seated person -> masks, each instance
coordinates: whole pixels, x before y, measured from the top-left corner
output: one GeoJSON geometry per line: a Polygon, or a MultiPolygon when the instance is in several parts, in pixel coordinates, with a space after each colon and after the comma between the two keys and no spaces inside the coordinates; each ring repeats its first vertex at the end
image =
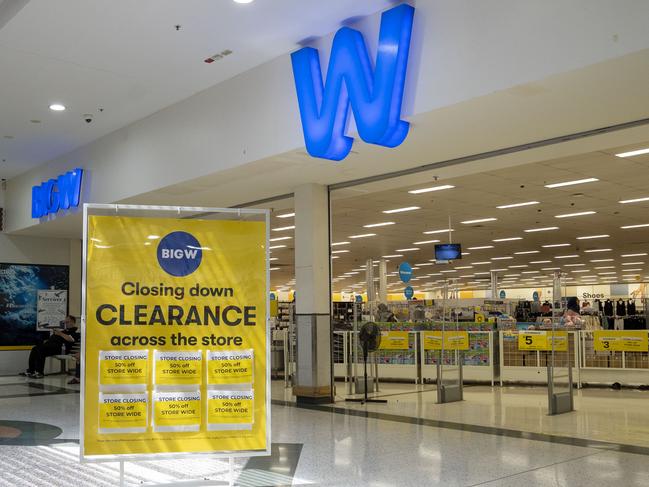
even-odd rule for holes
{"type": "Polygon", "coordinates": [[[79,341],[80,335],[77,330],[76,319],[72,316],[68,315],[63,323],[64,328],[53,330],[51,336],[41,344],[33,347],[30,353],[28,369],[20,375],[32,378],[42,378],[44,375],[45,357],[61,354],[65,346],[66,354],[70,349],[72,344],[79,341]]]}
{"type": "Polygon", "coordinates": [[[80,353],[76,351],[73,355],[73,356],[76,362],[75,370],[75,374],[73,378],[67,382],[69,383],[67,384],[80,384],[80,353]]]}

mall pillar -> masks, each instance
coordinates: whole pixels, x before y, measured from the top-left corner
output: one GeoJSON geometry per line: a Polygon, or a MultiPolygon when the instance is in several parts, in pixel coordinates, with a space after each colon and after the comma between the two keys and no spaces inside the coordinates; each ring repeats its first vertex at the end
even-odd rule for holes
{"type": "Polygon", "coordinates": [[[294,195],[295,207],[295,264],[296,286],[296,310],[295,314],[297,346],[297,362],[295,382],[293,391],[298,403],[326,403],[333,402],[333,393],[331,345],[332,336],[331,321],[330,270],[329,199],[327,186],[308,184],[296,188],[294,195]]]}
{"type": "Polygon", "coordinates": [[[494,300],[499,299],[498,284],[498,272],[496,271],[491,271],[491,299],[494,300]]]}
{"type": "Polygon", "coordinates": [[[378,291],[379,297],[379,302],[387,304],[387,263],[385,259],[380,259],[379,262],[379,293],[378,291]]]}
{"type": "Polygon", "coordinates": [[[376,291],[374,279],[374,263],[372,259],[368,259],[366,262],[366,286],[367,304],[367,308],[366,313],[370,315],[372,320],[376,319],[376,291]]]}

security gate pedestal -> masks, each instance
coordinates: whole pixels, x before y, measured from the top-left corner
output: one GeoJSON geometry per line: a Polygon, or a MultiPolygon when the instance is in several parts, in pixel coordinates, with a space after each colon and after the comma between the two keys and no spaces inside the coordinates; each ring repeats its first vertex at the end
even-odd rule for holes
{"type": "Polygon", "coordinates": [[[445,383],[443,376],[443,365],[439,363],[437,365],[437,402],[441,404],[453,402],[463,401],[463,381],[462,364],[461,360],[457,360],[457,365],[458,381],[448,381],[445,383]]]}

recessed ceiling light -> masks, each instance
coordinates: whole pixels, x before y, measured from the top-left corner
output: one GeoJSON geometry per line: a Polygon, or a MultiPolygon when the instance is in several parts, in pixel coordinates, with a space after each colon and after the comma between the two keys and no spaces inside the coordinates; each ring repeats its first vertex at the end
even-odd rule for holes
{"type": "Polygon", "coordinates": [[[489,217],[490,218],[485,218],[472,220],[462,221],[459,223],[464,224],[473,224],[482,223],[486,222],[497,221],[497,218],[489,217]]]}
{"type": "Polygon", "coordinates": [[[453,273],[458,271],[455,270],[444,270],[440,271],[440,273],[453,273]]]}
{"type": "Polygon", "coordinates": [[[396,252],[406,252],[417,251],[421,249],[414,247],[416,248],[408,248],[400,249],[396,249],[396,252]]]}
{"type": "Polygon", "coordinates": [[[490,259],[492,260],[510,260],[514,258],[510,256],[505,256],[503,257],[496,257],[490,259]]]}
{"type": "Polygon", "coordinates": [[[533,254],[540,253],[540,251],[536,250],[532,250],[534,251],[525,251],[515,252],[515,255],[522,255],[533,254]]]}
{"type": "Polygon", "coordinates": [[[532,271],[523,271],[522,274],[533,274],[540,273],[540,271],[536,270],[532,271]]]}
{"type": "Polygon", "coordinates": [[[634,225],[622,226],[621,229],[631,229],[640,228],[649,227],[649,224],[641,224],[637,225],[634,225]]]}
{"type": "Polygon", "coordinates": [[[441,241],[439,240],[426,240],[428,241],[423,241],[413,242],[414,245],[420,245],[432,243],[438,243],[441,241]]]}
{"type": "Polygon", "coordinates": [[[586,269],[582,269],[580,270],[576,270],[570,271],[573,273],[579,273],[590,272],[590,270],[586,269]]]}
{"type": "Polygon", "coordinates": [[[366,234],[362,234],[349,236],[348,238],[353,239],[363,238],[375,236],[377,235],[374,233],[368,233],[366,234]]]}
{"type": "Polygon", "coordinates": [[[472,266],[460,266],[458,267],[454,268],[456,269],[470,269],[474,267],[472,266]]]}
{"type": "Polygon", "coordinates": [[[66,107],[63,105],[58,103],[54,103],[49,106],[49,109],[53,111],[62,111],[66,110],[66,107]]]}
{"type": "Polygon", "coordinates": [[[491,249],[495,248],[495,247],[491,245],[488,245],[484,246],[480,246],[472,247],[468,247],[468,250],[476,250],[491,249]]]}
{"type": "Polygon", "coordinates": [[[550,188],[550,189],[562,187],[575,185],[599,181],[599,179],[595,178],[584,178],[586,179],[581,179],[577,180],[562,182],[545,185],[546,188],[550,188]]]}
{"type": "Polygon", "coordinates": [[[594,269],[599,270],[611,269],[615,269],[615,266],[596,266],[598,267],[594,267],[594,269]]]}
{"type": "Polygon", "coordinates": [[[494,242],[502,242],[513,241],[522,240],[522,237],[512,237],[508,238],[503,238],[491,240],[494,242]]]}
{"type": "Polygon", "coordinates": [[[586,253],[593,253],[608,252],[613,250],[609,248],[604,248],[606,249],[593,249],[583,251],[586,253]]]}
{"type": "Polygon", "coordinates": [[[483,261],[479,262],[476,262],[470,263],[475,266],[476,265],[489,265],[492,263],[489,261],[483,261]]]}
{"type": "Polygon", "coordinates": [[[371,228],[387,226],[393,225],[396,223],[394,222],[382,222],[380,223],[379,223],[363,225],[364,228],[371,228]]]}
{"type": "Polygon", "coordinates": [[[331,246],[339,246],[351,244],[350,243],[349,241],[340,241],[342,242],[337,242],[331,243],[331,246]]]}
{"type": "Polygon", "coordinates": [[[643,148],[645,149],[640,149],[621,153],[615,154],[617,158],[618,157],[622,158],[629,157],[646,154],[649,153],[649,148],[643,148]]]}
{"type": "Polygon", "coordinates": [[[644,262],[625,262],[621,264],[624,266],[633,265],[643,265],[646,263],[644,262]]]}
{"type": "Polygon", "coordinates": [[[452,232],[455,230],[453,229],[441,229],[440,230],[426,231],[422,233],[429,235],[432,234],[439,234],[443,233],[452,232]]]}
{"type": "Polygon", "coordinates": [[[268,260],[270,261],[275,261],[280,259],[277,257],[273,257],[268,260]]]}
{"type": "Polygon", "coordinates": [[[592,263],[609,262],[611,262],[615,260],[610,258],[608,259],[594,259],[589,261],[592,263]]]}
{"type": "Polygon", "coordinates": [[[639,198],[627,200],[623,200],[619,201],[619,203],[624,204],[635,203],[649,201],[649,197],[641,197],[643,198],[639,198]]]}
{"type": "Polygon", "coordinates": [[[543,260],[539,261],[531,261],[530,264],[542,264],[551,263],[551,260],[543,260]]]}
{"type": "Polygon", "coordinates": [[[577,240],[600,239],[598,238],[608,238],[611,236],[609,235],[604,234],[602,235],[595,235],[587,236],[577,237],[577,240]]]}
{"type": "Polygon", "coordinates": [[[541,247],[546,248],[551,248],[566,247],[572,245],[568,243],[563,243],[561,244],[554,244],[544,245],[541,247]]]}
{"type": "Polygon", "coordinates": [[[412,211],[421,209],[420,207],[416,206],[411,206],[409,207],[400,208],[389,210],[384,210],[383,213],[388,214],[398,213],[412,211]]]}
{"type": "Polygon", "coordinates": [[[636,253],[634,254],[625,254],[621,255],[622,258],[637,257],[643,256],[647,256],[649,254],[645,253],[636,253]]]}
{"type": "Polygon", "coordinates": [[[270,271],[274,271],[279,270],[281,269],[278,267],[273,267],[269,268],[270,271]]]}
{"type": "Polygon", "coordinates": [[[344,253],[348,253],[351,251],[344,249],[342,250],[335,250],[330,253],[334,254],[344,253]]]}
{"type": "Polygon", "coordinates": [[[253,2],[255,0],[232,0],[236,3],[241,4],[248,4],[253,2]]]}
{"type": "Polygon", "coordinates": [[[598,275],[612,275],[617,273],[615,271],[611,272],[607,272],[609,271],[605,272],[599,272],[598,275]]]}
{"type": "Polygon", "coordinates": [[[547,268],[543,268],[540,270],[544,271],[555,270],[560,270],[560,267],[549,267],[547,268]]]}
{"type": "Polygon", "coordinates": [[[452,185],[439,185],[441,186],[437,186],[407,191],[411,194],[419,194],[443,190],[456,188],[452,185]]]}
{"type": "Polygon", "coordinates": [[[581,267],[586,265],[587,264],[579,263],[573,263],[571,264],[565,264],[565,267],[581,267]]]}
{"type": "Polygon", "coordinates": [[[286,214],[277,215],[277,218],[287,218],[294,217],[295,215],[295,213],[284,213],[286,214]]]}
{"type": "Polygon", "coordinates": [[[276,249],[285,248],[288,246],[284,245],[276,245],[274,246],[270,246],[269,249],[276,249]]]}
{"type": "Polygon", "coordinates": [[[565,255],[553,257],[556,259],[562,259],[573,258],[577,258],[580,256],[578,255],[575,254],[571,255],[565,255]]]}
{"type": "Polygon", "coordinates": [[[287,236],[283,237],[273,238],[268,241],[272,242],[287,240],[291,239],[294,237],[287,236]]]}
{"type": "Polygon", "coordinates": [[[285,226],[287,227],[283,227],[273,228],[272,231],[284,231],[291,230],[295,229],[295,226],[285,226]]]}
{"type": "Polygon", "coordinates": [[[567,218],[581,216],[585,216],[595,214],[597,213],[594,211],[585,211],[583,212],[579,212],[566,214],[556,215],[555,218],[567,218]]]}
{"type": "Polygon", "coordinates": [[[538,228],[523,230],[527,233],[530,233],[548,231],[557,230],[560,228],[558,227],[541,227],[543,228],[538,228]]]}
{"type": "Polygon", "coordinates": [[[510,265],[512,266],[507,266],[512,269],[519,268],[525,268],[529,266],[527,265],[510,265]]]}
{"type": "Polygon", "coordinates": [[[537,201],[528,201],[530,202],[526,202],[511,204],[498,206],[495,208],[500,209],[505,209],[521,207],[539,204],[541,203],[537,201]]]}

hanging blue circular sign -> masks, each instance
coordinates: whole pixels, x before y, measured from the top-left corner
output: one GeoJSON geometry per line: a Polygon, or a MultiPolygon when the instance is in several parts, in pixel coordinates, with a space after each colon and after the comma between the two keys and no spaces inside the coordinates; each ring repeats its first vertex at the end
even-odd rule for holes
{"type": "Polygon", "coordinates": [[[355,298],[356,303],[361,303],[363,302],[363,298],[362,295],[356,295],[355,298]]]}
{"type": "Polygon", "coordinates": [[[506,297],[506,292],[503,290],[501,290],[499,294],[500,299],[505,299],[506,297]]]}
{"type": "Polygon", "coordinates": [[[411,280],[413,271],[411,266],[408,262],[404,262],[399,265],[398,273],[399,271],[399,276],[402,282],[407,283],[411,280]]]}
{"type": "Polygon", "coordinates": [[[414,290],[411,286],[407,286],[404,291],[404,293],[405,297],[409,300],[413,298],[414,296],[414,290]]]}

